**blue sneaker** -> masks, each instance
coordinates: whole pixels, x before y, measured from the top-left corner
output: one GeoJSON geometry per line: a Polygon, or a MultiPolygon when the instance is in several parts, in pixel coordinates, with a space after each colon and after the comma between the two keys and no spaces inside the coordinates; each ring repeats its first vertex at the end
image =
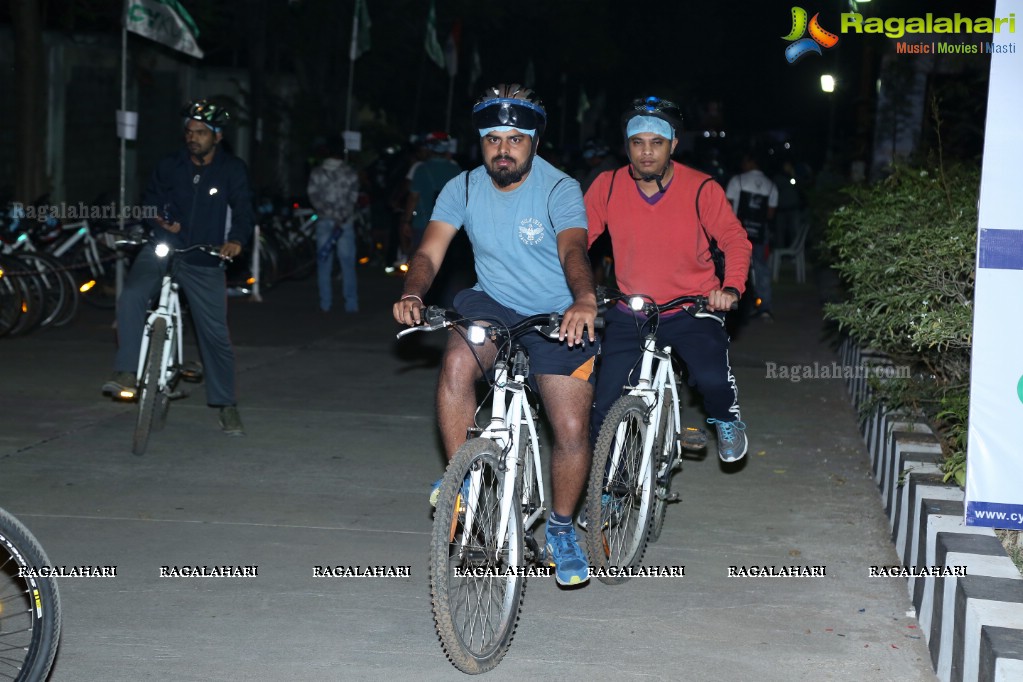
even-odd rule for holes
{"type": "Polygon", "coordinates": [[[707,422],[715,425],[717,429],[718,453],[721,460],[725,462],[734,462],[740,460],[746,454],[748,447],[748,440],[744,432],[746,425],[739,420],[728,422],[708,418],[707,422]]]}
{"type": "MultiPolygon", "coordinates": [[[[443,481],[443,477],[433,483],[429,500],[431,507],[436,508],[437,501],[439,494],[439,490],[443,481]]],[[[461,496],[463,500],[467,499],[470,480],[468,474],[463,483],[461,496]]]]}
{"type": "Polygon", "coordinates": [[[544,555],[548,564],[555,567],[555,576],[558,584],[566,586],[583,584],[589,580],[589,567],[588,562],[578,541],[573,527],[566,525],[564,531],[559,530],[556,534],[552,535],[548,526],[544,555]]]}
{"type": "MultiPolygon", "coordinates": [[[[611,494],[607,493],[603,493],[601,497],[601,506],[602,516],[605,520],[601,527],[606,527],[610,524],[617,524],[620,520],[623,504],[622,498],[613,498],[611,494]]],[[[589,520],[586,508],[584,508],[577,518],[577,524],[585,531],[589,531],[589,520]]]]}

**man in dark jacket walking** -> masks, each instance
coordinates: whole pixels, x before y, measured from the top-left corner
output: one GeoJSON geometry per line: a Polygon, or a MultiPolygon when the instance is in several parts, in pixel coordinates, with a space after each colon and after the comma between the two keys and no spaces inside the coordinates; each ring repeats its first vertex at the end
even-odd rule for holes
{"type": "MultiPolygon", "coordinates": [[[[246,163],[218,147],[229,116],[224,109],[205,100],[197,100],[185,108],[184,149],[163,159],[154,171],[145,192],[144,205],[155,208],[159,217],[149,222],[155,239],[177,249],[199,244],[220,245],[221,259],[237,257],[251,239],[253,231],[252,199],[246,163]]],[[[176,259],[174,274],[188,298],[203,362],[208,405],[219,408],[221,429],[230,436],[245,433],[236,407],[234,354],[228,332],[226,282],[222,261],[196,250],[176,259]]],[[[147,244],[140,252],[126,278],[117,306],[118,347],[112,379],[103,385],[103,392],[118,396],[134,393],[143,331],[150,301],[158,291],[167,263],[156,255],[153,244],[147,244]]]]}

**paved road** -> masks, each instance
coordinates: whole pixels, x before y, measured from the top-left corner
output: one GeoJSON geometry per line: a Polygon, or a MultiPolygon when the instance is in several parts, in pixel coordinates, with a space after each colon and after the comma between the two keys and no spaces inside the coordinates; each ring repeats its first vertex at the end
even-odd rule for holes
{"type": "MultiPolygon", "coordinates": [[[[87,309],[71,327],[0,342],[0,503],[30,525],[56,565],[117,566],[116,578],[63,578],[64,633],[52,681],[221,680],[448,680],[462,677],[444,658],[434,631],[428,595],[429,485],[443,470],[433,424],[433,388],[441,338],[395,343],[388,308],[401,283],[368,270],[361,273],[362,314],[320,314],[312,282],[287,283],[268,293],[263,304],[231,301],[245,438],[223,437],[201,389],[173,405],[166,430],[153,436],[145,457],[130,454],[134,409],[99,396],[114,350],[109,314],[87,309]],[[313,578],[313,568],[324,565],[410,566],[409,578],[313,578]],[[258,566],[254,578],[159,577],[162,566],[227,565],[258,566]]],[[[663,535],[647,552],[647,564],[685,566],[685,578],[635,580],[614,588],[596,582],[571,592],[546,579],[530,579],[513,648],[489,679],[798,680],[933,680],[927,649],[909,609],[904,579],[867,578],[870,564],[897,564],[852,412],[840,381],[769,379],[766,367],[832,363],[812,288],[782,285],[776,294],[779,323],[746,331],[733,345],[732,358],[752,445],[745,467],[726,469],[713,457],[688,461],[679,480],[683,501],[671,507],[663,535]],[[824,578],[728,578],[728,566],[826,565],[824,578]]],[[[687,423],[699,422],[699,407],[690,405],[687,423]]]]}

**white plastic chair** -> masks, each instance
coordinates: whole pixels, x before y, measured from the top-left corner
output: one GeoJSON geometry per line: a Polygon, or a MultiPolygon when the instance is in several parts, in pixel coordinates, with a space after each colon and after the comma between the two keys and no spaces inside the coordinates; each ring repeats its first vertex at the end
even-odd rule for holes
{"type": "Polygon", "coordinates": [[[796,278],[798,283],[804,283],[806,279],[805,248],[806,239],[810,228],[809,220],[803,220],[796,237],[790,246],[773,250],[771,254],[772,281],[778,282],[782,258],[788,257],[793,259],[796,271],[796,278]]]}

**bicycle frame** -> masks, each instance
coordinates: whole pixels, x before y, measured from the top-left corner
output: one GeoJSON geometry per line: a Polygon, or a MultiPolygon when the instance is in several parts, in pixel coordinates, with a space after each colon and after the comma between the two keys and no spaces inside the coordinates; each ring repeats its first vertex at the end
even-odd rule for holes
{"type": "Polygon", "coordinates": [[[157,306],[150,314],[147,319],[141,347],[136,375],[141,385],[151,342],[151,336],[155,321],[160,318],[167,319],[166,335],[173,343],[164,345],[161,361],[161,371],[158,380],[158,390],[162,392],[167,390],[172,378],[169,368],[181,365],[183,360],[183,343],[181,331],[181,306],[178,291],[178,284],[174,282],[169,268],[162,278],[159,301],[157,306]]]}
{"type": "MultiPolygon", "coordinates": [[[[545,512],[544,488],[536,423],[527,404],[525,390],[525,376],[520,372],[516,372],[512,381],[508,381],[509,371],[506,361],[498,360],[495,364],[495,376],[490,423],[478,437],[492,439],[499,444],[505,453],[508,475],[504,478],[501,510],[498,527],[499,549],[503,550],[507,537],[511,513],[519,513],[513,506],[514,495],[519,476],[519,467],[528,463],[519,461],[521,426],[525,426],[528,439],[527,457],[532,456],[535,476],[534,484],[538,489],[540,505],[523,520],[523,529],[529,529],[545,512]]],[[[462,535],[462,541],[471,534],[475,512],[475,503],[467,507],[465,525],[468,531],[462,535]]],[[[479,487],[479,472],[474,472],[470,478],[470,500],[477,501],[479,496],[472,493],[479,487]]],[[[522,489],[520,501],[523,505],[528,501],[531,490],[522,489]]],[[[522,351],[518,351],[514,364],[517,368],[523,365],[519,360],[522,351]]]]}
{"type": "MultiPolygon", "coordinates": [[[[671,370],[671,346],[657,349],[655,333],[650,333],[644,339],[639,377],[634,386],[629,387],[628,395],[639,396],[648,407],[649,413],[646,421],[653,427],[648,429],[643,445],[642,465],[638,475],[642,481],[652,461],[651,450],[655,441],[660,423],[661,413],[664,406],[661,396],[665,387],[669,389],[673,398],[674,421],[677,437],[680,421],[678,390],[674,374],[671,370]]],[[[621,450],[618,446],[612,454],[611,470],[616,470],[620,462],[621,450]]],[[[621,443],[621,432],[617,443],[621,443]]]]}
{"type": "Polygon", "coordinates": [[[94,238],[91,232],[88,221],[81,221],[64,225],[62,229],[66,231],[76,230],[73,234],[52,251],[53,255],[59,258],[66,253],[82,239],[86,240],[86,259],[89,265],[92,276],[99,276],[103,271],[100,255],[94,238]]]}

